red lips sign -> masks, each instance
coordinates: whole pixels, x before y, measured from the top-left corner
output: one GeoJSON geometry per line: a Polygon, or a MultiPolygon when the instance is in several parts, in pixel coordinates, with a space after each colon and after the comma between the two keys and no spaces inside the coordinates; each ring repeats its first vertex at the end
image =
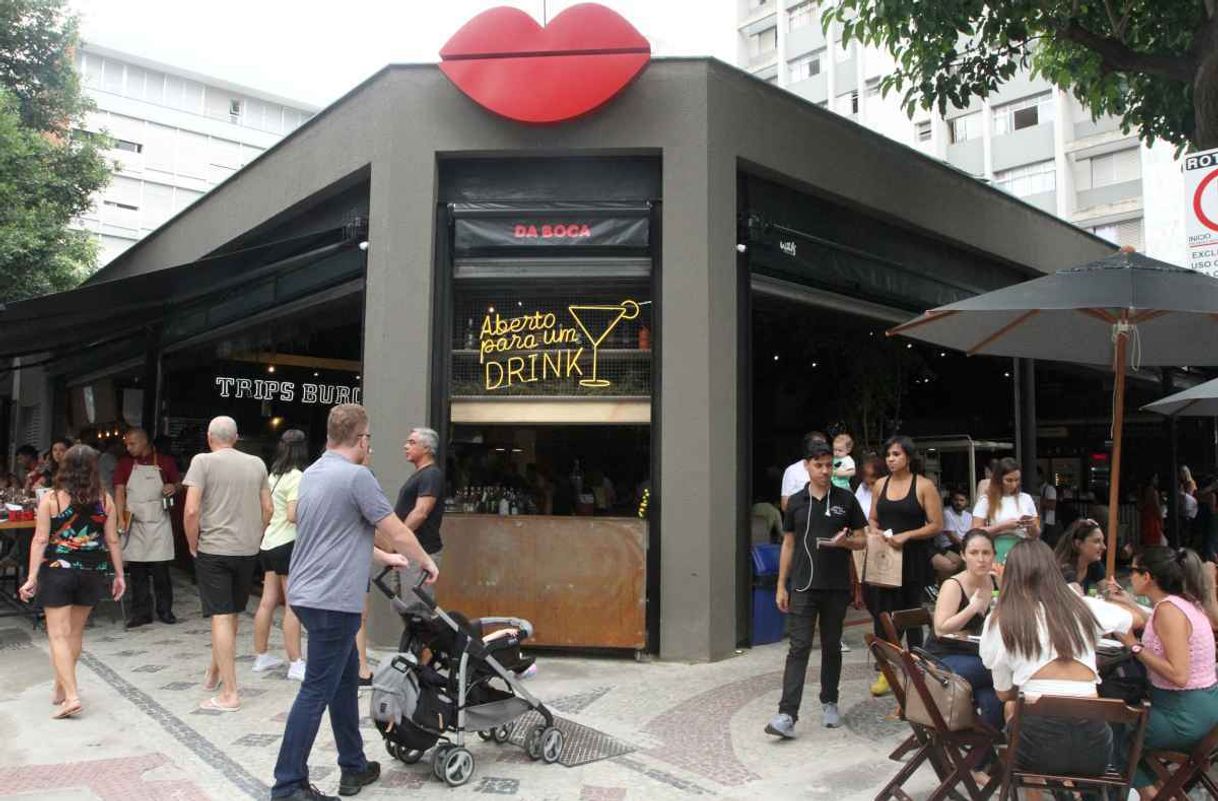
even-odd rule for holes
{"type": "Polygon", "coordinates": [[[442,49],[440,68],[470,98],[491,111],[519,122],[550,123],[568,120],[594,110],[612,98],[640,72],[650,59],[650,45],[628,21],[612,10],[595,3],[581,3],[561,12],[543,28],[528,14],[516,8],[499,7],[483,12],[463,26],[442,49]]]}

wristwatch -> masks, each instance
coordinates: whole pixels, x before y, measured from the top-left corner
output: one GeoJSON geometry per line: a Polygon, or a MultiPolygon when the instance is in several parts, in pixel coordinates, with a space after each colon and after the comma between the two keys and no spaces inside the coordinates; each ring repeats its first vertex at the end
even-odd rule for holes
{"type": "Polygon", "coordinates": [[[1144,649],[1144,645],[1140,643],[1136,643],[1130,646],[1130,651],[1133,656],[1138,656],[1144,649]]]}

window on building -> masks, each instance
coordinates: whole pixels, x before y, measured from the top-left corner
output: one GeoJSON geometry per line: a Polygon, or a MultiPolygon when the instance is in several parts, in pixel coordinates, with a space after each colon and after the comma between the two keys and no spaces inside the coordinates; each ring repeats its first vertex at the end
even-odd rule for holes
{"type": "Polygon", "coordinates": [[[817,3],[815,0],[808,0],[790,8],[788,12],[788,30],[793,31],[810,25],[814,22],[816,17],[817,3]]]}
{"type": "Polygon", "coordinates": [[[115,140],[114,148],[118,150],[134,153],[142,153],[143,148],[143,144],[121,139],[115,140]]]}
{"type": "Polygon", "coordinates": [[[858,114],[859,110],[859,94],[858,90],[853,90],[850,94],[850,104],[851,114],[858,114]]]}
{"type": "Polygon", "coordinates": [[[865,96],[869,98],[880,96],[880,84],[881,80],[878,76],[867,80],[865,84],[865,96]]]}
{"type": "Polygon", "coordinates": [[[917,142],[929,142],[932,138],[932,123],[929,121],[923,121],[915,124],[915,133],[917,142]]]}
{"type": "Polygon", "coordinates": [[[1117,222],[1087,228],[1088,231],[1118,246],[1130,246],[1137,250],[1143,250],[1143,221],[1140,217],[1132,220],[1117,222]]]}
{"type": "Polygon", "coordinates": [[[242,115],[243,107],[241,99],[230,99],[229,104],[229,114],[232,122],[239,122],[242,115]]]}
{"type": "Polygon", "coordinates": [[[821,59],[822,51],[788,61],[788,72],[791,82],[795,82],[819,75],[821,71],[821,59]]]}
{"type": "Polygon", "coordinates": [[[1055,165],[1053,160],[1045,161],[997,172],[994,176],[994,185],[1017,197],[1025,197],[1055,190],[1055,165]]]}
{"type": "Polygon", "coordinates": [[[982,137],[982,119],[980,111],[955,118],[949,121],[950,142],[954,144],[982,137]]]}
{"type": "Polygon", "coordinates": [[[759,60],[773,54],[777,47],[777,27],[771,27],[749,36],[748,44],[750,59],[759,60]]]}
{"type": "Polygon", "coordinates": [[[994,135],[1000,135],[1044,124],[1051,124],[1054,118],[1054,100],[1051,92],[1046,92],[993,108],[994,135]]]}
{"type": "Polygon", "coordinates": [[[763,8],[769,4],[769,0],[749,0],[749,6],[751,10],[759,9],[763,8]]]}
{"type": "Polygon", "coordinates": [[[1090,188],[1097,188],[1136,180],[1140,177],[1141,169],[1139,152],[1137,147],[1125,150],[1094,157],[1088,160],[1090,169],[1090,188]]]}

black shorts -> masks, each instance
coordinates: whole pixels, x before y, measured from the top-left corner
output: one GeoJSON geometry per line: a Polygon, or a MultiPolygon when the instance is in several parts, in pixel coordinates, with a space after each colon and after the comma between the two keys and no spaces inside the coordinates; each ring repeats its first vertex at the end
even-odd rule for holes
{"type": "Polygon", "coordinates": [[[251,590],[253,577],[258,560],[258,555],[241,556],[208,554],[200,552],[195,559],[195,573],[205,618],[213,615],[238,614],[245,611],[251,590]]]}
{"type": "Polygon", "coordinates": [[[293,549],[294,541],[287,543],[268,550],[261,550],[259,556],[264,572],[285,576],[289,575],[289,567],[293,549]]]}
{"type": "Polygon", "coordinates": [[[106,575],[99,571],[70,568],[43,566],[38,575],[38,599],[43,608],[51,608],[69,606],[95,606],[107,593],[106,575]]]}

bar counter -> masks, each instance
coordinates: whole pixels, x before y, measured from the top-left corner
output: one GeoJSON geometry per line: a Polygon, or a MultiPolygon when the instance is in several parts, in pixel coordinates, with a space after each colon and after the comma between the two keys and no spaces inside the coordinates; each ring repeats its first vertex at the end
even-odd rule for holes
{"type": "Polygon", "coordinates": [[[531,644],[562,647],[644,649],[646,645],[645,607],[646,521],[637,518],[527,515],[511,516],[453,513],[444,515],[442,530],[444,545],[436,598],[442,607],[472,617],[512,615],[529,619],[536,629],[531,644]]]}

